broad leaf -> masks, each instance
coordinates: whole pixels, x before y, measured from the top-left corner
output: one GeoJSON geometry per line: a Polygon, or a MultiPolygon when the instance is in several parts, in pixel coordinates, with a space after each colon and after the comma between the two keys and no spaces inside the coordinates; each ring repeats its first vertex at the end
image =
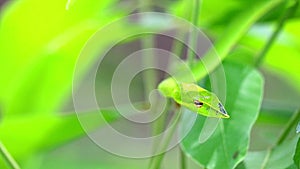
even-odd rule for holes
{"type": "MultiPolygon", "coordinates": [[[[261,103],[263,94],[263,80],[260,74],[255,70],[251,68],[243,67],[232,64],[224,64],[227,84],[219,84],[219,87],[226,87],[226,102],[225,107],[231,118],[224,120],[220,122],[214,134],[204,143],[200,143],[199,138],[201,136],[200,132],[204,126],[206,118],[202,116],[198,116],[197,120],[191,131],[183,141],[182,143],[182,147],[185,152],[198,162],[208,168],[234,168],[245,157],[249,144],[250,131],[257,117],[261,103]]],[[[184,116],[190,116],[187,112],[184,116]]]]}
{"type": "Polygon", "coordinates": [[[77,138],[85,133],[79,121],[77,115],[89,122],[87,130],[91,131],[96,128],[101,126],[118,118],[119,114],[115,111],[110,111],[104,110],[102,111],[91,112],[76,114],[75,113],[68,115],[49,114],[33,115],[13,116],[0,123],[0,139],[7,148],[9,152],[11,152],[12,156],[19,160],[26,158],[30,154],[36,153],[38,151],[42,151],[64,143],[70,140],[77,138]],[[101,112],[105,120],[100,115],[101,112]]]}
{"type": "MultiPolygon", "coordinates": [[[[232,19],[228,25],[225,30],[215,43],[214,47],[206,53],[201,61],[196,63],[192,68],[192,71],[196,80],[200,80],[204,78],[207,74],[207,72],[213,71],[228,54],[231,50],[245,34],[251,26],[267,13],[269,11],[283,2],[283,0],[275,0],[271,1],[260,1],[250,6],[246,10],[242,12],[237,16],[232,19]]],[[[165,80],[171,80],[170,79],[165,80]]]]}
{"type": "MultiPolygon", "coordinates": [[[[0,99],[3,99],[3,103],[5,107],[4,114],[20,114],[36,112],[37,113],[48,113],[59,109],[71,92],[73,73],[76,61],[81,49],[89,38],[100,28],[104,25],[124,15],[124,11],[120,10],[115,11],[112,5],[117,1],[87,1],[79,0],[73,1],[68,11],[65,7],[67,1],[56,0],[44,2],[37,0],[25,0],[23,1],[13,1],[2,11],[0,29],[0,47],[1,53],[0,72],[10,72],[1,74],[0,82],[0,90],[1,94],[0,99]]],[[[116,33],[103,35],[100,48],[104,48],[106,44],[116,37],[118,33],[125,30],[121,26],[116,30],[110,30],[116,33]]],[[[87,59],[86,63],[92,61],[87,59]]]]}
{"type": "Polygon", "coordinates": [[[259,168],[268,169],[282,169],[290,167],[293,163],[293,159],[294,151],[298,138],[299,137],[294,137],[294,138],[285,142],[280,145],[275,147],[275,148],[267,150],[268,151],[250,152],[248,153],[244,161],[245,165],[247,169],[255,169],[259,168]]]}

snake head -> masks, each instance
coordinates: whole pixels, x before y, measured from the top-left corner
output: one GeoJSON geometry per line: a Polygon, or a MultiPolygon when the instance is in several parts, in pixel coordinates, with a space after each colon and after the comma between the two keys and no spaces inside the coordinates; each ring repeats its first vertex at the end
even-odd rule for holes
{"type": "Polygon", "coordinates": [[[175,90],[172,95],[173,99],[179,104],[187,108],[192,111],[202,115],[210,117],[223,118],[229,118],[229,116],[224,107],[221,103],[218,98],[215,94],[208,91],[195,84],[191,83],[181,83],[180,86],[180,90],[175,90]]]}

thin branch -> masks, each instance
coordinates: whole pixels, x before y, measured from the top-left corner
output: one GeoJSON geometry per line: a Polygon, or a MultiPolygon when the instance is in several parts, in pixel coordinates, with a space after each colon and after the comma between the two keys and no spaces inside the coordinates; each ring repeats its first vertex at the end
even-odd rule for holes
{"type": "MultiPolygon", "coordinates": [[[[192,16],[191,20],[192,24],[196,27],[198,26],[199,15],[200,9],[200,0],[194,0],[194,7],[192,16]]],[[[197,31],[193,26],[189,38],[189,44],[193,47],[195,47],[197,44],[197,31]]],[[[189,65],[192,65],[193,61],[194,61],[194,57],[195,55],[191,49],[190,47],[187,52],[188,52],[187,54],[187,58],[189,65]]]]}
{"type": "Polygon", "coordinates": [[[179,146],[180,156],[180,163],[181,169],[185,169],[186,167],[186,157],[184,152],[179,146]]]}
{"type": "Polygon", "coordinates": [[[294,113],[294,114],[291,118],[284,130],[280,136],[276,144],[277,145],[281,144],[287,137],[289,134],[292,129],[293,131],[293,126],[295,126],[298,122],[300,119],[300,110],[298,110],[298,111],[294,113]]]}
{"type": "MultiPolygon", "coordinates": [[[[293,16],[297,9],[299,4],[299,1],[297,0],[294,5],[289,8],[286,9],[286,10],[280,18],[279,17],[278,23],[276,28],[272,34],[264,47],[258,55],[257,59],[255,63],[255,66],[258,67],[260,66],[266,55],[269,50],[281,31],[284,26],[285,22],[291,17],[293,16]]],[[[288,1],[287,2],[288,4],[288,1]]]]}
{"type": "Polygon", "coordinates": [[[170,130],[164,138],[162,142],[163,143],[159,145],[157,150],[159,151],[157,152],[162,152],[162,153],[156,156],[152,157],[152,160],[150,164],[149,169],[159,169],[161,165],[161,163],[165,154],[165,152],[168,146],[170,141],[174,134],[178,122],[181,116],[181,112],[179,111],[175,111],[174,115],[171,120],[170,123],[170,130]]]}
{"type": "Polygon", "coordinates": [[[20,169],[19,165],[17,163],[6,149],[0,140],[0,154],[4,159],[7,164],[8,164],[11,169],[20,169]]]}

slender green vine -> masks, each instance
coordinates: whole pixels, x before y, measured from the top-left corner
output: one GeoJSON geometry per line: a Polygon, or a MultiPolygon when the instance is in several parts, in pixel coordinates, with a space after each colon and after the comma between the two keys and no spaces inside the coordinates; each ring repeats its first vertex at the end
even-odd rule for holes
{"type": "Polygon", "coordinates": [[[186,167],[186,156],[184,151],[180,148],[179,152],[180,150],[180,156],[181,160],[180,161],[180,165],[181,169],[185,169],[186,167]]]}
{"type": "Polygon", "coordinates": [[[173,116],[169,124],[170,124],[170,128],[169,126],[170,131],[164,137],[161,143],[163,144],[159,144],[157,151],[159,152],[163,152],[159,155],[155,156],[152,158],[152,162],[150,164],[149,169],[159,169],[161,165],[161,163],[165,154],[165,152],[171,139],[174,134],[177,125],[182,113],[179,110],[181,109],[177,109],[177,111],[175,111],[173,116]]]}
{"type": "Polygon", "coordinates": [[[11,169],[20,169],[19,165],[17,163],[9,153],[4,146],[0,140],[0,154],[4,159],[5,161],[11,169]]]}
{"type": "MultiPolygon", "coordinates": [[[[174,55],[175,53],[177,57],[178,56],[180,58],[182,57],[184,46],[184,44],[178,40],[174,39],[173,42],[171,50],[174,55]]],[[[183,31],[179,29],[178,28],[178,32],[177,30],[178,37],[184,38],[185,35],[185,31],[183,31]]]]}
{"type": "Polygon", "coordinates": [[[278,145],[282,143],[288,136],[290,132],[294,130],[293,127],[297,124],[300,119],[300,110],[297,111],[293,114],[295,115],[293,115],[288,123],[282,133],[279,137],[278,142],[277,140],[276,145],[278,145]]]}
{"type": "MultiPolygon", "coordinates": [[[[198,26],[198,22],[200,13],[200,0],[194,0],[194,6],[192,15],[191,20],[191,21],[194,26],[191,31],[189,38],[189,41],[190,45],[196,48],[197,48],[197,40],[198,42],[197,30],[194,28],[198,26]]],[[[192,50],[188,50],[187,56],[187,60],[189,65],[192,66],[195,59],[196,58],[194,53],[192,50]]],[[[181,169],[185,169],[186,167],[185,161],[186,161],[185,153],[180,148],[180,161],[181,169]]]]}
{"type": "MultiPolygon", "coordinates": [[[[155,87],[157,80],[155,74],[156,73],[152,70],[148,70],[144,72],[143,81],[145,90],[144,91],[145,99],[148,99],[149,94],[151,91],[151,90],[155,89],[155,87]]],[[[145,49],[150,48],[153,46],[154,38],[152,34],[149,34],[142,37],[141,44],[142,49],[145,49]]],[[[146,50],[144,54],[145,56],[143,60],[143,64],[147,65],[152,65],[153,62],[154,64],[153,56],[152,58],[153,53],[152,50],[146,50]]],[[[151,1],[147,0],[140,0],[141,8],[140,10],[143,12],[149,11],[151,10],[150,3],[151,5],[151,1]]]]}
{"type": "MultiPolygon", "coordinates": [[[[229,24],[227,28],[221,36],[216,41],[214,47],[209,50],[203,57],[201,61],[197,62],[191,66],[191,70],[194,76],[196,81],[203,79],[208,73],[213,71],[221,62],[228,54],[231,50],[245,34],[252,25],[260,18],[269,11],[275,7],[283,3],[285,0],[274,0],[270,1],[261,1],[256,4],[238,16],[229,24]]],[[[172,87],[176,86],[176,81],[172,78],[168,78],[160,83],[160,86],[166,89],[172,90],[172,87]]],[[[182,76],[180,80],[185,81],[187,80],[185,76],[182,76]]]]}
{"type": "MultiPolygon", "coordinates": [[[[149,70],[147,71],[146,71],[143,78],[145,90],[144,94],[146,99],[148,98],[148,94],[154,89],[157,81],[154,70],[149,70]]],[[[160,118],[156,120],[153,124],[152,129],[152,135],[156,135],[162,132],[164,128],[166,121],[168,113],[169,107],[170,109],[170,103],[168,99],[166,107],[160,118]]],[[[162,155],[154,156],[150,159],[149,168],[158,168],[160,165],[161,159],[163,158],[164,154],[160,154],[162,155]]],[[[148,48],[152,46],[154,41],[154,39],[153,35],[150,35],[142,38],[142,48],[148,48]]],[[[169,143],[168,137],[166,140],[155,140],[153,144],[153,149],[154,153],[157,151],[164,151],[165,147],[160,147],[160,142],[163,142],[163,146],[164,145],[169,143]]],[[[144,60],[143,61],[145,65],[149,64],[154,63],[153,56],[152,58],[153,53],[150,49],[149,51],[146,51],[145,56],[146,56],[144,60]]],[[[151,1],[145,1],[141,0],[141,3],[143,7],[140,11],[147,11],[149,10],[149,6],[151,3],[151,1]]],[[[159,103],[155,103],[151,106],[155,106],[154,107],[159,103]]],[[[173,132],[170,133],[173,135],[173,132]]]]}
{"type": "MultiPolygon", "coordinates": [[[[194,26],[194,27],[190,28],[192,29],[189,37],[189,42],[190,46],[196,47],[197,43],[197,30],[194,28],[198,26],[198,25],[200,6],[200,0],[194,0],[194,5],[193,12],[191,16],[191,21],[194,26]]],[[[195,55],[193,51],[192,50],[188,50],[187,56],[187,60],[189,65],[192,65],[195,59],[195,55]]]]}
{"type": "MultiPolygon", "coordinates": [[[[291,7],[287,7],[280,18],[279,18],[277,26],[273,32],[269,39],[264,47],[258,55],[255,65],[257,67],[259,67],[273,43],[274,43],[280,32],[283,28],[287,20],[292,17],[295,13],[299,5],[299,0],[296,0],[292,6],[291,7]]],[[[300,110],[293,115],[288,124],[281,135],[280,136],[276,144],[277,145],[281,144],[286,138],[290,132],[292,127],[300,120],[300,110]]],[[[287,0],[284,4],[289,5],[288,1],[287,0]]]]}
{"type": "MultiPolygon", "coordinates": [[[[285,10],[283,13],[283,14],[279,19],[276,27],[273,33],[272,34],[264,47],[258,55],[257,59],[255,63],[255,66],[258,67],[260,66],[266,55],[269,50],[283,28],[287,20],[294,15],[299,5],[299,0],[295,1],[294,5],[293,5],[285,10]]],[[[287,0],[286,5],[290,5],[287,3],[290,2],[288,1],[287,0]]]]}

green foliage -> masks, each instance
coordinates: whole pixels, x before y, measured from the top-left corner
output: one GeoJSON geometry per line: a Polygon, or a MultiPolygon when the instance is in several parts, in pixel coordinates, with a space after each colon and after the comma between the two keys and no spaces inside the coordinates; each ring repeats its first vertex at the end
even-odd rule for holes
{"type": "MultiPolygon", "coordinates": [[[[1,90],[5,111],[5,117],[0,125],[0,137],[14,157],[20,160],[26,159],[29,155],[40,151],[45,150],[81,136],[84,132],[81,127],[75,114],[71,115],[63,116],[53,112],[58,110],[62,105],[71,92],[73,73],[77,57],[82,47],[90,36],[103,25],[117,17],[121,16],[120,13],[113,13],[103,10],[113,3],[112,1],[79,1],[68,11],[64,9],[65,1],[51,1],[43,3],[39,1],[25,1],[20,4],[13,4],[6,9],[7,11],[3,17],[1,31],[1,40],[0,47],[3,55],[6,56],[1,63],[1,72],[11,72],[1,76],[1,90]],[[26,27],[20,27],[18,21],[22,21],[26,27]],[[37,11],[29,12],[32,8],[37,11]],[[27,39],[31,39],[30,43],[26,42],[27,39]],[[35,12],[38,17],[32,16],[35,12]],[[101,15],[97,11],[103,11],[101,15]],[[20,145],[20,139],[24,142],[20,145]],[[105,16],[112,16],[108,18],[105,16]]],[[[103,44],[108,43],[113,39],[110,37],[103,37],[103,44]]],[[[89,117],[92,124],[96,117],[89,117]]],[[[87,64],[91,60],[86,60],[87,64]]]]}
{"type": "Polygon", "coordinates": [[[205,122],[206,118],[199,116],[189,135],[183,140],[182,145],[185,152],[207,168],[234,168],[245,156],[249,146],[250,131],[258,115],[263,93],[263,80],[260,74],[256,71],[250,68],[244,67],[244,68],[237,65],[226,63],[224,66],[227,81],[226,90],[227,91],[226,98],[227,98],[225,106],[226,110],[230,113],[230,119],[222,120],[219,124],[217,129],[213,135],[205,142],[201,144],[199,141],[199,136],[205,122]]]}
{"type": "MultiPolygon", "coordinates": [[[[26,158],[30,154],[32,154],[42,150],[45,150],[64,143],[70,140],[75,139],[83,135],[85,132],[82,128],[80,123],[77,118],[77,115],[74,113],[67,115],[63,115],[58,113],[52,114],[41,114],[39,115],[20,115],[13,117],[6,118],[4,122],[0,126],[0,137],[14,157],[18,159],[22,159],[26,158]],[[22,141],[19,139],[22,139],[23,144],[19,143],[22,141]],[[30,137],[27,135],[30,134],[30,137]]],[[[116,120],[119,116],[116,111],[106,110],[94,112],[88,112],[80,114],[81,118],[86,118],[89,122],[88,130],[91,131],[96,128],[108,122],[116,120]],[[100,112],[104,117],[106,119],[101,119],[100,112]]]]}
{"type": "Polygon", "coordinates": [[[294,156],[293,160],[294,158],[294,162],[297,167],[300,168],[300,139],[299,137],[297,144],[294,156]]]}
{"type": "MultiPolygon", "coordinates": [[[[300,42],[299,40],[300,36],[297,32],[300,28],[300,23],[298,20],[294,20],[287,23],[284,29],[281,33],[276,42],[272,46],[267,53],[266,57],[263,64],[263,69],[270,71],[286,81],[292,85],[300,92],[299,84],[300,82],[300,78],[297,72],[299,70],[296,65],[300,62],[299,54],[300,42]]],[[[250,49],[255,51],[259,50],[268,36],[272,30],[273,26],[271,25],[259,25],[253,28],[242,41],[242,44],[247,45],[250,49]]]]}
{"type": "MultiPolygon", "coordinates": [[[[84,133],[78,121],[76,114],[68,115],[64,115],[56,113],[65,104],[66,100],[71,94],[73,74],[76,61],[81,49],[89,38],[101,27],[111,21],[124,15],[123,11],[114,12],[105,9],[116,3],[113,1],[76,1],[69,10],[65,9],[66,2],[57,0],[45,2],[34,0],[12,2],[2,11],[0,34],[0,47],[1,53],[0,72],[7,72],[1,74],[0,84],[1,100],[3,111],[0,126],[0,138],[14,157],[21,161],[42,150],[48,149],[54,146],[60,145],[68,141],[79,137],[84,133]]],[[[103,36],[101,50],[115,38],[119,36],[117,33],[112,36],[107,35],[103,36]]],[[[95,112],[87,116],[90,120],[91,124],[95,129],[95,112]]],[[[85,64],[89,64],[94,58],[87,58],[85,64]]],[[[121,25],[112,31],[123,30],[121,25]]]]}
{"type": "Polygon", "coordinates": [[[276,148],[269,149],[265,151],[255,152],[249,152],[244,162],[247,169],[263,168],[268,169],[279,169],[286,168],[293,164],[293,160],[294,150],[295,149],[298,138],[299,137],[294,137],[294,138],[283,143],[275,147],[276,148]]]}
{"type": "MultiPolygon", "coordinates": [[[[1,76],[1,83],[0,89],[2,94],[1,96],[5,105],[5,114],[17,114],[31,112],[40,112],[49,113],[56,110],[60,107],[63,100],[70,94],[73,72],[77,58],[81,49],[91,35],[102,26],[118,17],[122,16],[121,11],[117,13],[104,9],[116,2],[112,1],[78,1],[68,10],[65,9],[65,1],[55,0],[56,1],[43,2],[36,0],[28,0],[10,4],[6,9],[2,17],[0,35],[1,36],[0,47],[2,58],[0,69],[1,72],[9,72],[1,76]]],[[[111,37],[103,37],[103,44],[107,43],[111,41],[111,37]]],[[[85,61],[89,63],[90,59],[85,61]]]]}
{"type": "MultiPolygon", "coordinates": [[[[181,144],[184,153],[206,168],[271,168],[300,168],[300,143],[299,136],[289,132],[294,132],[293,124],[286,127],[278,144],[279,135],[295,109],[299,109],[300,89],[299,85],[300,43],[300,9],[296,9],[296,16],[287,19],[284,26],[267,51],[259,70],[253,67],[271,34],[277,27],[275,23],[289,7],[295,5],[298,0],[263,0],[245,1],[227,0],[223,2],[216,0],[203,0],[200,9],[198,24],[214,43],[214,48],[210,49],[202,58],[190,67],[197,81],[204,79],[221,64],[225,67],[226,78],[226,99],[225,108],[231,118],[222,120],[209,130],[205,124],[206,117],[198,116],[196,122],[191,131],[181,144]],[[266,79],[265,87],[262,79],[266,79]]],[[[84,146],[71,146],[51,157],[51,162],[46,158],[44,163],[38,157],[46,157],[59,147],[63,148],[82,137],[85,132],[82,128],[75,112],[67,113],[63,111],[71,99],[73,74],[79,54],[90,37],[99,29],[113,21],[132,12],[133,5],[139,5],[135,0],[124,1],[110,0],[82,0],[60,1],[21,0],[8,2],[1,8],[0,27],[0,140],[12,156],[22,167],[39,168],[39,163],[48,165],[41,168],[119,168],[124,166],[143,167],[147,161],[143,161],[115,158],[111,155],[95,156],[92,161],[88,155],[83,161],[71,157],[75,150],[81,155],[84,146]],[[32,162],[34,167],[27,164],[32,162]]],[[[91,56],[84,59],[79,73],[84,76],[99,53],[103,52],[109,44],[121,38],[128,33],[141,29],[138,25],[119,22],[115,26],[101,35],[101,41],[97,47],[92,48],[91,56]]],[[[160,4],[153,2],[154,7],[148,5],[145,9],[162,11],[191,21],[195,0],[183,0],[175,1],[163,0],[160,4]]],[[[109,110],[95,110],[79,115],[87,121],[89,131],[102,126],[107,122],[111,123],[119,119],[119,114],[115,109],[109,110]],[[99,118],[101,112],[105,119],[99,118]]],[[[146,31],[153,27],[162,31],[173,31],[174,25],[167,25],[173,29],[166,30],[160,18],[144,18],[141,24],[146,31]]],[[[165,90],[172,93],[177,87],[169,77],[160,84],[165,84],[165,90]]],[[[1,149],[0,168],[11,168],[1,149]]],[[[149,76],[144,87],[153,86],[149,83],[159,78],[149,76]]],[[[133,40],[139,40],[140,36],[121,42],[130,46],[133,40]]],[[[162,130],[166,122],[162,119],[156,127],[162,130]]],[[[189,99],[176,101],[180,104],[187,103],[189,99]]],[[[183,81],[186,76],[183,72],[179,79],[183,81]]],[[[183,29],[182,25],[175,24],[176,29],[183,29]]],[[[192,112],[185,112],[183,116],[189,116],[192,112]]],[[[147,43],[159,41],[152,38],[147,43]]],[[[159,157],[159,165],[165,154],[159,157]]],[[[166,111],[173,110],[169,104],[166,111]]],[[[216,84],[221,89],[225,84],[216,84]]],[[[150,4],[142,1],[140,5],[150,4]]],[[[110,78],[104,77],[101,82],[110,78]]],[[[176,164],[167,164],[168,167],[176,164]]]]}
{"type": "Polygon", "coordinates": [[[249,7],[247,5],[247,10],[242,12],[231,20],[229,24],[215,43],[213,48],[205,54],[201,62],[197,62],[192,68],[192,71],[196,79],[196,80],[200,80],[204,78],[207,74],[209,72],[213,71],[228,54],[234,46],[240,39],[248,30],[251,26],[267,12],[284,1],[280,0],[276,0],[274,1],[261,1],[256,3],[249,7]],[[218,53],[218,58],[215,57],[218,53]]]}

